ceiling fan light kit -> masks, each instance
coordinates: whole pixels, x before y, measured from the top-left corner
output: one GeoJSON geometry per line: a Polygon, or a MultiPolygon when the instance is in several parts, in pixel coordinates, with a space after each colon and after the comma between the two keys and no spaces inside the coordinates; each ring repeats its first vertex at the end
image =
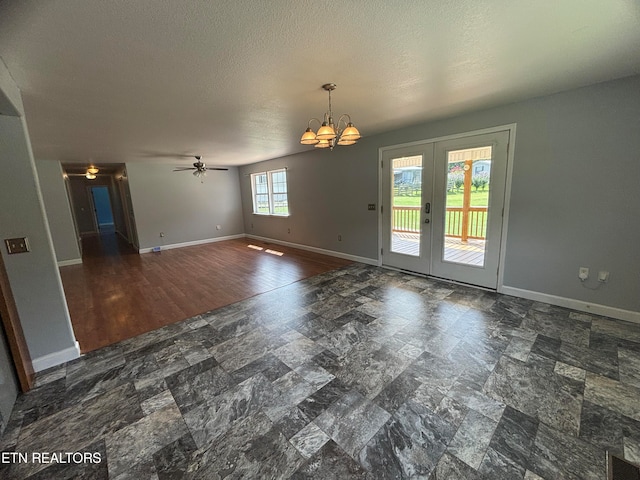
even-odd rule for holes
{"type": "Polygon", "coordinates": [[[96,179],[96,176],[99,171],[99,168],[98,168],[92,164],[87,168],[85,175],[86,179],[92,180],[96,179]]]}
{"type": "Polygon", "coordinates": [[[321,87],[328,92],[328,110],[324,115],[324,121],[321,122],[318,118],[313,118],[308,121],[308,126],[301,138],[300,143],[304,145],[314,145],[315,148],[329,148],[332,150],[336,144],[344,146],[355,144],[361,137],[360,132],[353,124],[349,115],[345,113],[340,116],[337,123],[334,124],[331,100],[331,92],[336,89],[336,84],[332,83],[327,83],[321,87]],[[321,125],[318,131],[314,133],[310,125],[314,121],[321,125]]]}
{"type": "Polygon", "coordinates": [[[184,171],[193,170],[192,174],[196,177],[201,179],[201,183],[203,183],[204,178],[207,174],[207,170],[212,170],[227,171],[229,168],[211,167],[207,167],[206,164],[201,161],[202,156],[195,156],[196,162],[192,163],[193,167],[175,167],[173,171],[184,171]]]}

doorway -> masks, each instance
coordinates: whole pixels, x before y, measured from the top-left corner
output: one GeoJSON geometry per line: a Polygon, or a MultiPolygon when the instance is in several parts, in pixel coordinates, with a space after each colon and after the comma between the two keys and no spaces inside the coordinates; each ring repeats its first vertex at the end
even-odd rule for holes
{"type": "Polygon", "coordinates": [[[497,289],[501,252],[507,173],[507,162],[510,130],[504,130],[439,140],[420,142],[409,145],[381,149],[382,183],[381,194],[382,218],[381,253],[382,265],[493,289],[497,289]]]}
{"type": "Polygon", "coordinates": [[[108,186],[90,186],[90,190],[93,207],[95,224],[99,233],[115,232],[115,226],[113,212],[111,205],[111,200],[108,186]]]}

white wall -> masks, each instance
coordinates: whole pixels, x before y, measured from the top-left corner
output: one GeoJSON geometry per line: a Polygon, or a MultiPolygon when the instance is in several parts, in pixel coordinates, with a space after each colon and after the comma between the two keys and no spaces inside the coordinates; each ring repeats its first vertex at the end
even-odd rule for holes
{"type": "Polygon", "coordinates": [[[378,148],[516,123],[517,133],[503,285],[527,292],[533,292],[640,313],[640,187],[640,136],[638,130],[640,115],[640,75],[496,108],[474,112],[365,138],[353,147],[337,147],[333,152],[316,150],[243,167],[240,171],[245,228],[248,233],[374,259],[378,258],[378,212],[367,212],[367,203],[378,203],[378,148]],[[287,220],[252,215],[249,173],[282,167],[288,166],[291,215],[287,220]],[[610,281],[595,290],[587,289],[576,279],[579,266],[589,266],[594,273],[601,269],[611,271],[610,281]],[[343,242],[337,242],[337,233],[342,233],[343,242]]]}
{"type": "Polygon", "coordinates": [[[81,255],[74,225],[69,199],[67,194],[60,162],[37,160],[36,164],[47,218],[54,246],[57,262],[61,264],[73,262],[81,262],[81,255]]]}
{"type": "MultiPolygon", "coordinates": [[[[0,238],[28,237],[31,249],[28,253],[8,255],[3,244],[1,250],[9,280],[29,351],[37,370],[77,357],[79,352],[72,329],[53,248],[52,240],[45,217],[40,189],[26,124],[24,117],[0,115],[0,159],[3,171],[0,194],[0,238]]],[[[19,93],[8,75],[0,75],[0,88],[5,98],[19,99],[19,93]]],[[[23,112],[21,103],[16,110],[23,112]]],[[[0,62],[0,70],[5,67],[0,62]]]]}
{"type": "Polygon", "coordinates": [[[231,168],[227,171],[209,171],[203,182],[192,175],[190,171],[173,172],[173,166],[167,164],[150,166],[142,163],[128,163],[126,167],[129,186],[136,221],[139,246],[141,250],[172,245],[209,240],[243,233],[243,222],[237,168],[231,168]],[[220,225],[221,229],[217,230],[215,225],[220,225]],[[160,237],[161,231],[166,236],[160,237]]]}

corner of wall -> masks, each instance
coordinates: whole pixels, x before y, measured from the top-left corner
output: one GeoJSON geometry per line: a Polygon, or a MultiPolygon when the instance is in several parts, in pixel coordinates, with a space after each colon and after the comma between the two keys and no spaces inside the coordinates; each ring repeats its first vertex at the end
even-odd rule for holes
{"type": "Polygon", "coordinates": [[[64,363],[80,357],[81,353],[79,344],[76,340],[74,346],[55,352],[35,358],[32,361],[33,367],[35,372],[40,372],[47,369],[64,363]]]}

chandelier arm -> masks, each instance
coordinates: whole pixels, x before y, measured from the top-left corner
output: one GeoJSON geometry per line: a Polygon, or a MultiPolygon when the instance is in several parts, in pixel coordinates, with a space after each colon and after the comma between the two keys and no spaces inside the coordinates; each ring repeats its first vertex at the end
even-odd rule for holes
{"type": "Polygon", "coordinates": [[[311,128],[311,124],[313,120],[314,121],[318,122],[319,125],[323,124],[322,123],[318,118],[312,117],[308,122],[308,128],[311,128]]]}

